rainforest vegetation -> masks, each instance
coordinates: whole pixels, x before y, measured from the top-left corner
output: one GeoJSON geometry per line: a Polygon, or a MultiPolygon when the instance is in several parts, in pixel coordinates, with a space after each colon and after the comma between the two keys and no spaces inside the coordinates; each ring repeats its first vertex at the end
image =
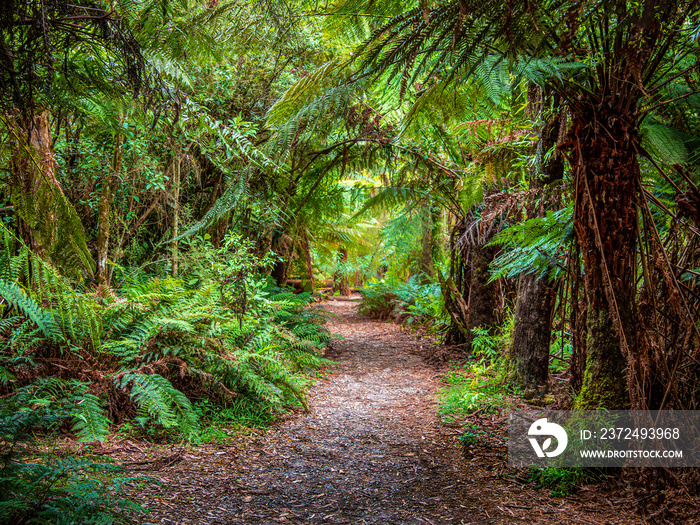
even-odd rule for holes
{"type": "Polygon", "coordinates": [[[464,377],[478,373],[490,381],[486,391],[457,380],[443,396],[440,409],[465,414],[504,394],[572,409],[697,410],[700,402],[700,2],[693,0],[372,1],[114,0],[2,0],[0,12],[0,521],[8,523],[125,522],[143,510],[117,490],[125,481],[110,463],[40,452],[47,443],[65,436],[82,443],[102,442],[119,433],[142,439],[201,444],[216,438],[214,421],[227,414],[229,427],[265,427],[291,411],[304,413],[313,376],[332,364],[324,350],[333,345],[332,322],[315,303],[360,292],[359,314],[400,323],[427,334],[464,377]]]}

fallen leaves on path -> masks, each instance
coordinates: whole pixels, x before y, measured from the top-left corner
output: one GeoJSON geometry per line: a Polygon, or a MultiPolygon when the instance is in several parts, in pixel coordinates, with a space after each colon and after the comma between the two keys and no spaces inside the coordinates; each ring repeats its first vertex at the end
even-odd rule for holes
{"type": "MultiPolygon", "coordinates": [[[[466,524],[502,524],[506,523],[567,524],[643,523],[631,514],[629,501],[600,498],[595,492],[585,490],[566,498],[551,498],[547,490],[540,490],[518,478],[518,473],[508,471],[501,445],[474,447],[464,455],[458,441],[461,432],[440,422],[434,397],[444,371],[426,363],[424,357],[430,342],[412,335],[391,324],[369,321],[355,315],[353,302],[329,301],[323,307],[338,316],[328,326],[346,339],[335,342],[327,357],[339,362],[313,390],[309,399],[310,413],[292,416],[264,433],[253,433],[235,447],[205,446],[186,452],[170,450],[162,451],[162,458],[150,458],[137,466],[131,452],[132,471],[145,466],[160,483],[131,488],[133,496],[152,509],[147,521],[162,524],[466,524]]],[[[503,425],[496,417],[475,414],[474,419],[486,426],[503,425]]]]}

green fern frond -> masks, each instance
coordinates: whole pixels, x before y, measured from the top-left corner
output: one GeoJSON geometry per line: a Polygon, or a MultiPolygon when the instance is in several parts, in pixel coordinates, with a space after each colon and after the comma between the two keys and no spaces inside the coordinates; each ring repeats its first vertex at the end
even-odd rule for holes
{"type": "Polygon", "coordinates": [[[102,441],[108,436],[110,422],[104,412],[99,399],[94,395],[85,393],[82,398],[75,403],[75,407],[72,411],[73,421],[73,431],[78,435],[78,440],[83,442],[102,441]]]}
{"type": "Polygon", "coordinates": [[[0,279],[0,297],[4,298],[11,306],[15,308],[22,314],[30,319],[39,329],[45,337],[54,341],[61,341],[63,338],[61,331],[55,322],[52,313],[44,309],[39,306],[36,301],[26,294],[16,283],[7,281],[0,279]]]}
{"type": "Polygon", "coordinates": [[[136,403],[152,420],[166,428],[172,428],[179,425],[186,435],[196,431],[198,419],[192,408],[190,401],[165,378],[157,374],[150,375],[128,372],[115,377],[115,382],[119,388],[124,389],[129,388],[131,397],[136,403]]]}
{"type": "Polygon", "coordinates": [[[526,273],[536,272],[541,276],[547,276],[552,280],[559,278],[565,270],[563,263],[568,245],[574,240],[573,221],[573,204],[556,212],[547,211],[545,216],[533,218],[505,229],[496,235],[490,244],[497,245],[502,245],[508,248],[503,254],[498,256],[491,264],[492,272],[491,280],[513,277],[526,273]]]}

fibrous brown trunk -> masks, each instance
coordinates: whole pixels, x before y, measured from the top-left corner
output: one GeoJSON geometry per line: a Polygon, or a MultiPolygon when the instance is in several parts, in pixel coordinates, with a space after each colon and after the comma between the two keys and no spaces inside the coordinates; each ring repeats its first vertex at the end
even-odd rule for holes
{"type": "Polygon", "coordinates": [[[472,350],[471,346],[474,339],[473,328],[483,328],[492,333],[498,319],[497,310],[498,306],[499,290],[497,282],[490,282],[490,265],[498,249],[494,246],[488,246],[492,234],[490,226],[484,227],[483,223],[475,221],[474,216],[466,215],[454,228],[451,237],[451,248],[452,258],[449,278],[439,277],[446,308],[450,314],[452,322],[444,340],[445,344],[463,347],[467,353],[472,350]]]}
{"type": "Polygon", "coordinates": [[[54,210],[49,206],[44,210],[40,209],[44,199],[42,194],[47,193],[49,198],[52,191],[63,192],[55,176],[56,163],[51,146],[51,131],[48,112],[45,111],[21,123],[17,130],[17,146],[13,160],[16,183],[13,189],[13,201],[19,212],[19,231],[24,242],[35,253],[41,257],[45,256],[50,247],[56,240],[50,228],[41,228],[40,219],[48,219],[49,224],[57,221],[52,214],[54,210]],[[46,186],[51,187],[47,192],[46,186]]]}
{"type": "Polygon", "coordinates": [[[20,120],[10,131],[16,140],[12,158],[14,180],[11,189],[11,199],[17,216],[20,235],[35,254],[50,261],[63,269],[66,273],[79,274],[86,270],[91,274],[94,268],[92,259],[86,244],[84,228],[72,205],[65,196],[57,176],[57,167],[52,148],[50,121],[48,111],[44,111],[29,118],[20,120]]]}
{"type": "MultiPolygon", "coordinates": [[[[172,166],[173,177],[172,188],[172,204],[173,212],[172,235],[175,239],[179,234],[179,224],[180,218],[179,209],[180,203],[181,171],[181,158],[178,150],[176,150],[172,166]]],[[[172,275],[177,277],[178,269],[178,241],[174,240],[171,247],[172,275]]]]}
{"type": "Polygon", "coordinates": [[[472,330],[476,328],[482,328],[492,331],[497,322],[497,306],[498,290],[496,282],[489,282],[490,276],[490,264],[493,260],[498,249],[494,246],[487,246],[482,244],[471,246],[471,278],[469,286],[469,293],[467,302],[468,314],[465,324],[467,349],[471,348],[474,337],[472,330]]]}
{"type": "Polygon", "coordinates": [[[514,361],[518,373],[525,388],[533,388],[546,384],[548,378],[552,313],[555,305],[556,293],[555,287],[550,284],[547,277],[539,277],[535,272],[521,276],[518,285],[518,298],[514,314],[514,327],[511,348],[511,355],[514,361]]]}
{"type": "MultiPolygon", "coordinates": [[[[520,277],[514,316],[514,325],[510,351],[518,373],[525,388],[539,387],[546,384],[549,373],[550,342],[553,312],[556,301],[556,285],[546,276],[541,277],[533,272],[520,277]]],[[[529,203],[528,217],[543,216],[546,210],[552,208],[546,206],[547,199],[543,195],[546,185],[562,178],[564,169],[563,162],[559,153],[552,155],[547,163],[542,164],[541,160],[549,149],[555,145],[561,124],[560,114],[556,113],[545,123],[540,132],[537,155],[538,160],[532,171],[530,179],[530,189],[538,190],[529,203]]]]}
{"type": "Polygon", "coordinates": [[[635,325],[633,315],[635,256],[637,229],[637,216],[635,200],[640,184],[640,171],[635,147],[637,123],[633,114],[616,112],[607,100],[594,106],[578,106],[564,147],[568,152],[574,172],[576,197],[574,225],[583,260],[585,289],[587,300],[587,355],[583,383],[576,404],[579,409],[595,409],[601,407],[616,409],[629,407],[628,387],[625,375],[627,353],[635,345],[635,325]]]}

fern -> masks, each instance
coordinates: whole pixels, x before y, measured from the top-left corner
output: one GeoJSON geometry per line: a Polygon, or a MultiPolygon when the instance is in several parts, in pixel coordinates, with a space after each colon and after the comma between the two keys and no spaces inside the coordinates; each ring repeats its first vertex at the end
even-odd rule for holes
{"type": "Polygon", "coordinates": [[[36,301],[26,294],[16,283],[7,281],[0,279],[0,297],[6,300],[8,304],[15,308],[18,312],[30,319],[39,329],[45,338],[55,341],[63,340],[63,335],[55,322],[52,313],[44,309],[39,306],[36,301]]]}
{"type": "Polygon", "coordinates": [[[76,432],[79,441],[87,442],[96,441],[103,441],[109,435],[109,426],[110,422],[105,414],[98,397],[87,393],[82,396],[84,397],[75,403],[75,407],[72,411],[73,421],[73,431],[76,432]]]}
{"type": "Polygon", "coordinates": [[[147,375],[128,372],[115,376],[115,384],[122,389],[129,387],[131,397],[142,410],[146,413],[156,422],[166,428],[180,427],[183,433],[190,434],[198,430],[198,419],[192,408],[190,401],[165,378],[157,374],[147,375]]]}
{"type": "Polygon", "coordinates": [[[51,457],[31,458],[27,455],[31,449],[25,445],[31,441],[33,428],[42,427],[51,427],[60,423],[67,416],[54,410],[29,410],[21,404],[11,403],[3,406],[0,412],[0,492],[0,523],[52,523],[59,524],[86,523],[123,523],[129,521],[129,515],[144,513],[145,509],[136,503],[119,496],[122,484],[134,479],[119,477],[120,469],[113,465],[96,463],[88,459],[70,457],[57,460],[51,457]],[[110,481],[99,481],[107,477],[110,481]],[[90,476],[93,472],[99,476],[90,476]]]}
{"type": "Polygon", "coordinates": [[[547,211],[545,216],[533,218],[505,229],[495,236],[490,244],[497,245],[502,245],[508,248],[491,263],[492,270],[491,281],[505,277],[512,277],[526,273],[536,272],[541,276],[547,276],[552,280],[559,279],[565,270],[563,263],[567,247],[574,240],[573,221],[573,204],[555,212],[547,211]]]}

